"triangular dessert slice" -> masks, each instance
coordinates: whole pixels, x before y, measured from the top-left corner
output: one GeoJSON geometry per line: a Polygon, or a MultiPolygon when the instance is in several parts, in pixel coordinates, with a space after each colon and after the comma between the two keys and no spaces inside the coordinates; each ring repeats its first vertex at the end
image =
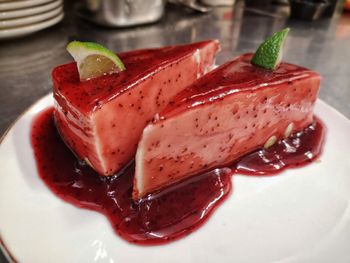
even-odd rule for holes
{"type": "Polygon", "coordinates": [[[160,114],[156,120],[145,128],[137,150],[134,189],[134,198],[140,198],[151,192],[205,170],[228,164],[245,154],[263,146],[267,146],[277,140],[303,129],[313,121],[313,106],[319,90],[320,76],[315,72],[299,66],[286,63],[281,63],[277,69],[272,71],[254,66],[250,63],[252,54],[244,54],[210,72],[178,94],[160,114]]]}
{"type": "Polygon", "coordinates": [[[143,129],[152,119],[154,115],[165,107],[173,96],[200,77],[212,67],[215,55],[219,48],[218,41],[210,40],[192,44],[154,49],[140,50],[118,54],[127,69],[119,73],[103,76],[86,81],[80,82],[76,64],[72,63],[56,67],[53,71],[52,75],[54,86],[55,112],[55,119],[59,132],[66,143],[79,159],[84,160],[101,175],[111,175],[119,170],[133,158],[143,129]]]}

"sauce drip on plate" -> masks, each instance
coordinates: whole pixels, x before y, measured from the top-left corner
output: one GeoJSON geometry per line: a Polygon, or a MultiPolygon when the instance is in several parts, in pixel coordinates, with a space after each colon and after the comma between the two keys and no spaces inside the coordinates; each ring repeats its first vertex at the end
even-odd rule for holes
{"type": "Polygon", "coordinates": [[[53,108],[49,108],[38,114],[33,123],[31,133],[31,140],[40,177],[55,194],[64,200],[79,207],[95,210],[107,216],[117,234],[129,242],[149,245],[169,242],[189,234],[203,224],[214,210],[227,197],[231,190],[231,176],[236,173],[251,175],[274,175],[286,168],[303,166],[309,163],[320,155],[324,138],[325,128],[319,119],[315,118],[314,122],[303,131],[297,133],[286,139],[280,141],[268,149],[261,149],[244,156],[229,167],[218,168],[186,180],[157,193],[151,194],[140,201],[134,202],[131,197],[133,180],[134,164],[131,164],[115,176],[107,177],[100,176],[88,166],[78,160],[66,146],[57,132],[53,118],[53,108]]]}

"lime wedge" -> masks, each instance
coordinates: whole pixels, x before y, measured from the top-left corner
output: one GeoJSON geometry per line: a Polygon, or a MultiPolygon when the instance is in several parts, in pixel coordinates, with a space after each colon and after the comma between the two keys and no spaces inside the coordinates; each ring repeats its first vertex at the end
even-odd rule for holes
{"type": "Polygon", "coordinates": [[[272,70],[276,69],[282,58],[282,54],[283,44],[287,36],[290,29],[286,28],[276,33],[267,39],[259,46],[252,59],[251,63],[257,66],[272,70]]]}
{"type": "Polygon", "coordinates": [[[66,48],[68,52],[72,55],[77,64],[80,80],[84,81],[104,75],[115,73],[125,70],[125,66],[118,56],[113,52],[99,44],[91,42],[85,42],[73,41],[68,44],[66,48]]]}

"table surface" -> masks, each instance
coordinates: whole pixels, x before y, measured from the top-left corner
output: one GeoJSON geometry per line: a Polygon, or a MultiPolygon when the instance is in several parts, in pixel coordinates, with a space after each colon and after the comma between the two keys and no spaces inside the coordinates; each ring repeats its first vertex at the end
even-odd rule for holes
{"type": "MultiPolygon", "coordinates": [[[[239,54],[246,52],[253,52],[264,39],[284,27],[290,27],[291,31],[284,47],[284,60],[316,70],[323,76],[319,97],[350,119],[350,73],[349,69],[350,59],[350,13],[336,13],[332,19],[326,19],[313,22],[290,20],[286,17],[288,9],[281,8],[273,15],[258,15],[253,13],[254,9],[244,9],[243,2],[238,1],[233,9],[229,7],[215,8],[210,14],[199,14],[188,12],[174,6],[168,7],[165,15],[159,23],[134,28],[122,29],[103,28],[87,22],[78,18],[72,6],[66,5],[66,16],[61,23],[53,27],[29,36],[0,43],[0,135],[4,134],[17,117],[38,99],[51,91],[52,87],[50,72],[56,65],[68,62],[71,58],[64,48],[70,40],[92,41],[100,43],[117,52],[136,49],[193,42],[205,39],[213,38],[220,39],[222,50],[217,58],[217,63],[221,64],[239,54]]],[[[4,258],[0,254],[0,262],[5,262],[4,258]]]]}

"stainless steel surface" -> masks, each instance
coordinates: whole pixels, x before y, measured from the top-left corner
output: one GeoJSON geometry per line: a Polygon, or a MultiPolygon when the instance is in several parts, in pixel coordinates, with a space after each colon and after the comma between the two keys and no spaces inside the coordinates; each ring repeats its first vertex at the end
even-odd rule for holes
{"type": "Polygon", "coordinates": [[[227,7],[214,8],[209,14],[187,13],[175,6],[168,7],[164,18],[157,24],[121,30],[102,28],[86,22],[74,16],[68,2],[66,6],[66,16],[62,23],[46,30],[37,33],[26,38],[0,43],[0,133],[1,135],[22,112],[41,97],[50,92],[52,87],[50,75],[52,67],[72,60],[65,50],[65,44],[74,39],[96,41],[118,52],[135,49],[187,43],[210,38],[218,38],[222,45],[222,50],[218,56],[216,63],[220,64],[241,53],[254,51],[262,40],[276,31],[287,26],[292,27],[284,51],[284,60],[311,68],[321,73],[323,77],[320,97],[350,119],[350,73],[349,69],[350,57],[350,13],[334,16],[332,20],[320,20],[313,22],[292,21],[285,18],[253,15],[252,13],[243,11],[242,2],[237,2],[234,9],[227,7]]]}
{"type": "Polygon", "coordinates": [[[165,0],[91,0],[85,0],[85,5],[81,5],[76,8],[79,15],[86,19],[101,25],[112,27],[126,27],[150,23],[154,22],[160,19],[164,12],[165,0]]]}
{"type": "Polygon", "coordinates": [[[202,3],[210,6],[229,6],[234,5],[235,1],[236,0],[200,0],[202,3]]]}
{"type": "Polygon", "coordinates": [[[205,13],[206,13],[212,10],[211,8],[202,4],[196,0],[168,0],[169,3],[178,4],[198,12],[205,13]]]}

